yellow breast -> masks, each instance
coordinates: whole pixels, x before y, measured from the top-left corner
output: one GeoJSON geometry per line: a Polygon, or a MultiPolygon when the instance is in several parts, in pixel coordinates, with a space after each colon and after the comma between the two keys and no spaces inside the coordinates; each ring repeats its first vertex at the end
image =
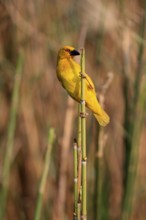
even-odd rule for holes
{"type": "Polygon", "coordinates": [[[61,81],[62,85],[73,98],[78,101],[79,92],[80,84],[80,66],[71,59],[63,59],[59,61],[57,65],[57,75],[59,80],[61,81]]]}

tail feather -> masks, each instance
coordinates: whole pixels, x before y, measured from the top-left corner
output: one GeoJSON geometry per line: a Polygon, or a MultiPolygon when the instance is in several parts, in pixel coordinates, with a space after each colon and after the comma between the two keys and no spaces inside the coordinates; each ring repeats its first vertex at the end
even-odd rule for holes
{"type": "Polygon", "coordinates": [[[101,106],[96,98],[96,94],[94,95],[93,93],[92,97],[90,93],[90,96],[86,97],[86,104],[88,108],[92,111],[96,119],[101,126],[106,126],[110,121],[110,119],[106,112],[105,112],[101,106]]]}
{"type": "Polygon", "coordinates": [[[95,117],[101,126],[105,126],[110,122],[110,118],[109,117],[103,109],[100,115],[98,114],[94,114],[95,117]]]}

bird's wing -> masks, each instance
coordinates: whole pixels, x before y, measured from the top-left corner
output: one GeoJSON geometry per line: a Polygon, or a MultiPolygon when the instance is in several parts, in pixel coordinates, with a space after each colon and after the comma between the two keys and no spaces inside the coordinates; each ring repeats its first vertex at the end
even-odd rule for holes
{"type": "MultiPolygon", "coordinates": [[[[86,85],[89,90],[95,90],[95,89],[92,79],[85,73],[84,72],[86,83],[86,85]]],[[[74,64],[76,68],[77,72],[79,72],[80,75],[81,72],[81,68],[79,64],[75,62],[75,64],[74,64]]]]}

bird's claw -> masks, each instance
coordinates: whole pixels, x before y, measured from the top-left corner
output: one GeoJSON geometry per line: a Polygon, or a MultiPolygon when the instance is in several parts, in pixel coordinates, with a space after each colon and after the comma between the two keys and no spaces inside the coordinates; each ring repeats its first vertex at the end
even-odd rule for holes
{"type": "Polygon", "coordinates": [[[88,115],[88,113],[84,112],[80,112],[80,117],[82,118],[86,118],[88,115]]]}
{"type": "Polygon", "coordinates": [[[79,73],[80,77],[86,78],[86,75],[83,73],[81,72],[79,73]]]}

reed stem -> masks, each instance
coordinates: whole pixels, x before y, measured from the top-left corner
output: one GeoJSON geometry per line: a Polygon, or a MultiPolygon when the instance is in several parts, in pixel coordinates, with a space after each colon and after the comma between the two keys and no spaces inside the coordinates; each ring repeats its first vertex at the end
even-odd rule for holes
{"type": "Polygon", "coordinates": [[[74,142],[74,218],[72,219],[77,220],[78,210],[78,165],[77,150],[77,143],[75,139],[74,142]]]}
{"type": "Polygon", "coordinates": [[[14,143],[14,139],[16,127],[16,121],[18,112],[18,108],[20,95],[20,88],[22,72],[23,60],[21,54],[18,59],[17,67],[16,68],[16,72],[14,80],[14,85],[13,89],[11,107],[10,112],[10,116],[8,128],[7,137],[6,150],[4,160],[3,172],[2,177],[2,186],[0,194],[0,220],[3,220],[4,218],[5,209],[6,205],[8,192],[9,186],[10,172],[11,168],[12,158],[14,143]]]}
{"type": "Polygon", "coordinates": [[[81,220],[81,202],[78,202],[78,211],[77,220],[81,220]]]}
{"type": "Polygon", "coordinates": [[[95,164],[95,172],[96,170],[95,177],[95,207],[94,211],[95,217],[96,220],[100,220],[102,219],[103,205],[103,190],[104,174],[104,170],[103,153],[103,148],[104,142],[103,144],[104,132],[102,128],[101,128],[99,132],[99,139],[96,159],[95,164]]]}
{"type": "Polygon", "coordinates": [[[81,203],[81,165],[82,159],[81,144],[81,119],[80,115],[81,111],[81,104],[78,104],[78,141],[77,148],[78,152],[77,150],[78,156],[78,203],[81,203]]]}
{"type": "Polygon", "coordinates": [[[86,148],[86,120],[85,103],[85,81],[84,83],[85,77],[85,52],[83,48],[81,51],[81,115],[80,113],[81,119],[81,140],[82,158],[82,193],[82,219],[85,220],[87,219],[87,179],[86,181],[87,174],[86,176],[87,170],[87,165],[86,148]]]}
{"type": "Polygon", "coordinates": [[[45,156],[44,168],[41,179],[38,193],[37,201],[36,205],[35,214],[34,220],[38,220],[42,219],[41,216],[42,207],[43,199],[44,192],[47,178],[48,172],[50,165],[50,160],[52,148],[54,142],[55,136],[54,130],[52,127],[49,131],[48,138],[48,144],[45,156]]]}

